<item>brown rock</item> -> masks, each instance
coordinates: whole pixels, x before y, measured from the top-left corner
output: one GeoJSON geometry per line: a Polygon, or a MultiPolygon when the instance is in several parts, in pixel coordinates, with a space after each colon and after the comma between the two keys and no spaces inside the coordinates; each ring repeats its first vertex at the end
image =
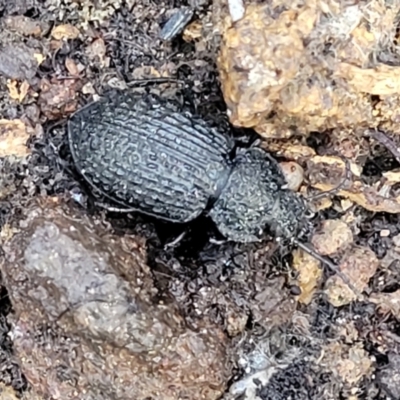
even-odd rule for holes
{"type": "Polygon", "coordinates": [[[223,392],[230,372],[226,362],[225,338],[221,331],[204,321],[197,332],[190,330],[174,304],[165,305],[154,302],[152,297],[156,294],[149,269],[144,262],[145,252],[137,238],[113,236],[100,221],[82,215],[55,201],[41,200],[26,207],[22,219],[17,227],[20,232],[5,240],[2,270],[15,313],[9,316],[15,353],[34,393],[49,398],[66,400],[70,399],[101,400],[133,398],[137,400],[150,398],[168,400],[180,398],[201,399],[217,399],[223,392]]]}
{"type": "Polygon", "coordinates": [[[334,374],[334,376],[340,377],[344,382],[353,387],[363,378],[371,373],[373,369],[372,361],[368,354],[364,349],[362,343],[358,342],[349,346],[336,341],[324,347],[323,357],[321,363],[329,372],[334,374]]]}
{"type": "Polygon", "coordinates": [[[41,92],[38,101],[38,105],[40,105],[42,113],[49,119],[54,119],[63,118],[67,115],[72,113],[77,109],[78,101],[78,91],[81,86],[81,82],[72,79],[66,80],[55,80],[50,81],[43,79],[41,83],[41,92]]]}
{"type": "Polygon", "coordinates": [[[29,152],[28,148],[26,145],[30,135],[29,130],[22,120],[10,120],[0,119],[0,157],[10,156],[11,155],[21,157],[26,156],[29,152]]]}
{"type": "Polygon", "coordinates": [[[20,15],[13,16],[8,16],[5,20],[5,25],[11,30],[16,31],[20,33],[25,36],[40,36],[42,33],[42,29],[44,24],[37,20],[32,19],[28,17],[20,15]]]}
{"type": "Polygon", "coordinates": [[[227,11],[221,25],[222,43],[218,63],[224,96],[230,112],[230,120],[234,125],[254,128],[265,137],[288,137],[295,132],[305,134],[311,132],[339,128],[375,127],[384,124],[385,128],[400,133],[398,125],[400,97],[399,92],[400,73],[398,49],[392,42],[396,36],[398,4],[385,4],[378,0],[371,0],[364,2],[338,2],[334,0],[319,2],[312,0],[273,0],[259,4],[249,4],[242,20],[232,23],[227,11]],[[378,101],[373,100],[378,95],[378,101]]]}

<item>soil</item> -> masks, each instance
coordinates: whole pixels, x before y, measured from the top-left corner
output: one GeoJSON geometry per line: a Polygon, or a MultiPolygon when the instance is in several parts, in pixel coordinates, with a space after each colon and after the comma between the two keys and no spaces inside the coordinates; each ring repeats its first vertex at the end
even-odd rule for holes
{"type": "MultiPolygon", "coordinates": [[[[299,399],[399,399],[400,312],[397,308],[400,272],[399,218],[397,214],[373,213],[355,205],[350,211],[354,222],[343,221],[352,227],[351,246],[358,246],[380,265],[362,289],[373,297],[336,304],[323,289],[333,273],[325,269],[311,286],[307,303],[298,300],[304,278],[293,265],[292,247],[282,246],[271,238],[256,244],[225,243],[206,216],[184,226],[167,224],[133,213],[107,212],[95,205],[95,198],[74,169],[69,152],[64,122],[71,113],[112,89],[129,89],[137,79],[168,77],[182,82],[163,83],[162,87],[191,105],[194,111],[222,129],[230,129],[219,84],[216,64],[217,44],[211,34],[212,4],[206,1],[107,0],[100,2],[65,0],[0,0],[0,100],[1,134],[8,138],[6,148],[0,154],[0,218],[2,253],[2,273],[0,327],[0,398],[51,399],[299,399]],[[161,28],[177,8],[195,6],[192,29],[169,42],[157,39],[161,28]],[[102,287],[101,298],[93,298],[90,291],[81,290],[82,281],[90,287],[102,287]],[[201,40],[196,35],[196,21],[201,21],[204,28],[201,40]],[[167,246],[183,232],[187,235],[175,246],[167,246]],[[21,137],[28,139],[26,148],[21,149],[21,137]]],[[[378,146],[366,164],[362,179],[370,183],[398,165],[386,147],[378,146]]],[[[338,207],[341,200],[330,194],[331,205],[318,213],[312,221],[316,229],[323,220],[337,220],[350,214],[338,207]]],[[[232,129],[237,138],[247,143],[255,138],[253,131],[232,129]]],[[[310,141],[310,147],[323,154],[332,144],[325,140],[310,141]]]]}

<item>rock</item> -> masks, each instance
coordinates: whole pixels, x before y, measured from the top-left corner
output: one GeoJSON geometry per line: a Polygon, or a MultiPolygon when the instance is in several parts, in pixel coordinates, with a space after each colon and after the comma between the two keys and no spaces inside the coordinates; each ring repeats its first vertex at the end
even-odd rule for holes
{"type": "Polygon", "coordinates": [[[41,92],[38,100],[38,104],[40,107],[42,112],[48,119],[53,120],[65,117],[65,115],[76,111],[78,104],[78,92],[81,88],[82,83],[78,79],[60,80],[55,78],[50,81],[46,79],[42,79],[40,86],[41,92]]]}
{"type": "Polygon", "coordinates": [[[248,4],[243,18],[233,23],[228,11],[219,18],[220,22],[216,29],[223,35],[218,64],[224,97],[228,107],[231,122],[238,126],[255,128],[262,136],[283,138],[298,134],[308,135],[312,131],[318,132],[338,128],[360,129],[367,127],[378,127],[399,133],[399,54],[395,39],[398,22],[397,18],[399,7],[397,2],[385,4],[378,0],[369,0],[365,2],[338,2],[334,0],[319,2],[312,0],[272,0],[268,2],[248,4]]]}
{"type": "Polygon", "coordinates": [[[291,161],[287,162],[281,162],[280,165],[282,169],[283,173],[288,184],[289,189],[293,191],[298,191],[303,182],[304,178],[304,171],[302,167],[298,163],[291,161]]]}
{"type": "Polygon", "coordinates": [[[350,345],[344,344],[334,340],[333,342],[325,346],[323,350],[323,356],[321,360],[321,365],[328,371],[333,373],[335,377],[340,377],[340,379],[351,387],[355,387],[358,382],[373,371],[373,366],[372,359],[363,347],[362,343],[358,342],[350,345]]]}
{"type": "Polygon", "coordinates": [[[7,17],[5,21],[5,25],[11,30],[16,31],[21,34],[25,36],[40,36],[45,27],[45,24],[37,20],[21,15],[11,16],[7,17]]]}
{"type": "Polygon", "coordinates": [[[25,125],[22,120],[10,120],[0,119],[0,157],[3,157],[13,155],[18,157],[22,157],[26,156],[29,152],[28,148],[26,145],[29,138],[31,129],[25,125]]]}
{"type": "Polygon", "coordinates": [[[21,231],[5,241],[2,271],[15,313],[9,315],[15,354],[26,377],[34,392],[41,396],[64,400],[82,398],[86,400],[127,399],[143,400],[147,398],[169,400],[180,398],[201,399],[217,399],[223,392],[230,372],[227,364],[226,339],[220,330],[204,321],[200,323],[198,331],[190,330],[175,305],[156,303],[153,299],[156,293],[149,269],[145,263],[145,252],[138,238],[111,235],[100,221],[82,215],[57,201],[39,200],[27,206],[17,228],[21,231]]]}

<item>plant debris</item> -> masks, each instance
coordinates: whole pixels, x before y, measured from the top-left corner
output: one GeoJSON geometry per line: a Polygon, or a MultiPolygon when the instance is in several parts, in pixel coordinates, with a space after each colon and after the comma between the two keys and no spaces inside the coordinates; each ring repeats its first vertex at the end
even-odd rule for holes
{"type": "Polygon", "coordinates": [[[298,284],[301,290],[301,294],[297,297],[299,302],[305,304],[309,304],[313,297],[315,291],[322,276],[322,270],[319,261],[309,254],[300,249],[293,252],[293,268],[299,272],[298,284]]]}

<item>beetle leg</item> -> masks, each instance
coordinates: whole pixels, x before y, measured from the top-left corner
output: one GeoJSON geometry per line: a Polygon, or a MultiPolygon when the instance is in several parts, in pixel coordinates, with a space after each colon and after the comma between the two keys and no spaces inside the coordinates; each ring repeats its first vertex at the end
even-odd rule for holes
{"type": "Polygon", "coordinates": [[[185,236],[186,235],[186,231],[183,231],[178,237],[172,241],[164,245],[164,251],[168,250],[172,248],[175,248],[178,243],[180,243],[185,236]]]}
{"type": "Polygon", "coordinates": [[[95,205],[108,211],[111,212],[127,213],[132,212],[137,212],[137,209],[129,208],[124,208],[114,207],[109,205],[105,203],[97,202],[95,202],[95,205]]]}

